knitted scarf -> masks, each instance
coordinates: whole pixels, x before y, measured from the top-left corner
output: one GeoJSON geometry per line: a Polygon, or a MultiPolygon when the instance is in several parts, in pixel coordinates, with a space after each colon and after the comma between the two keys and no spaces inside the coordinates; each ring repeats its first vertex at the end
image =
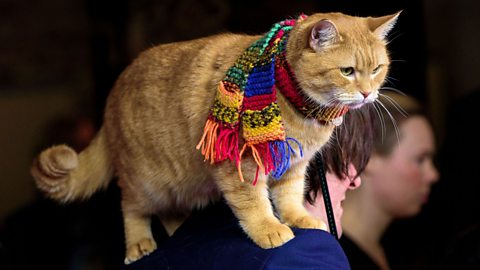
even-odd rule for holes
{"type": "Polygon", "coordinates": [[[241,160],[245,151],[249,148],[257,166],[256,174],[253,184],[257,182],[259,169],[279,180],[290,166],[290,156],[296,154],[290,143],[297,144],[302,157],[302,148],[299,142],[293,138],[287,138],[276,96],[276,89],[280,90],[285,97],[303,114],[307,117],[314,117],[323,124],[332,119],[340,117],[347,111],[347,107],[327,109],[320,113],[318,107],[308,103],[306,98],[299,89],[293,73],[286,60],[286,46],[288,35],[295,23],[303,20],[306,16],[302,15],[296,20],[290,19],[275,24],[270,31],[251,45],[245,51],[228,70],[225,77],[218,85],[215,100],[208,117],[201,140],[196,148],[200,149],[206,160],[210,160],[212,164],[228,159],[234,161],[238,169],[240,180],[244,181],[241,169],[241,160]],[[244,144],[239,148],[239,140],[240,126],[242,127],[244,144]]]}

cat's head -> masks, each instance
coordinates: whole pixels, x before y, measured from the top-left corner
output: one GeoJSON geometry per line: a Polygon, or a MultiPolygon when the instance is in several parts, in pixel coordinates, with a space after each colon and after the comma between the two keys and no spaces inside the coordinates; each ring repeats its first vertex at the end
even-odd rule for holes
{"type": "Polygon", "coordinates": [[[390,61],[386,46],[387,42],[386,37],[396,22],[400,12],[395,14],[381,17],[354,17],[339,13],[315,14],[310,16],[295,27],[290,34],[287,46],[287,59],[292,67],[301,88],[305,95],[315,103],[321,106],[330,106],[345,105],[351,108],[358,108],[365,104],[374,102],[378,96],[378,92],[385,80],[389,69],[390,61]]]}

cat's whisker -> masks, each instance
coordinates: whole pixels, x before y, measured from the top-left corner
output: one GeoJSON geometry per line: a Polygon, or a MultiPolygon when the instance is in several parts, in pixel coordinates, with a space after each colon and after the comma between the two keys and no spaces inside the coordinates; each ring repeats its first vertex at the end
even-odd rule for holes
{"type": "Polygon", "coordinates": [[[388,79],[391,79],[398,82],[399,81],[401,80],[395,78],[391,76],[387,76],[388,79]]]}
{"type": "Polygon", "coordinates": [[[312,110],[306,115],[306,118],[313,117],[311,118],[317,119],[322,115],[323,111],[323,107],[319,106],[314,106],[312,110]]]}
{"type": "Polygon", "coordinates": [[[373,106],[380,122],[381,128],[381,135],[382,143],[383,143],[386,132],[386,127],[385,120],[383,116],[383,115],[380,110],[381,110],[379,107],[378,108],[377,101],[373,103],[373,106]]]}
{"type": "Polygon", "coordinates": [[[318,108],[315,108],[307,114],[305,115],[304,119],[312,118],[316,118],[318,116],[318,112],[317,114],[316,111],[318,108]],[[315,115],[314,117],[312,116],[315,115]]]}
{"type": "Polygon", "coordinates": [[[392,104],[394,108],[396,108],[404,117],[408,117],[408,113],[399,105],[397,101],[390,97],[386,95],[382,94],[380,94],[380,95],[392,104]]]}
{"type": "Polygon", "coordinates": [[[379,100],[377,98],[378,103],[385,111],[391,120],[396,134],[398,143],[400,142],[400,131],[395,119],[394,118],[393,116],[383,103],[379,100]]]}
{"type": "Polygon", "coordinates": [[[323,106],[324,108],[337,106],[339,102],[338,103],[339,97],[331,97],[331,98],[327,100],[325,104],[323,106]]]}
{"type": "Polygon", "coordinates": [[[401,59],[391,59],[390,61],[391,63],[396,62],[406,63],[408,61],[401,59]]]}
{"type": "Polygon", "coordinates": [[[335,131],[334,132],[335,137],[333,138],[335,138],[335,142],[333,142],[337,144],[338,145],[336,146],[341,148],[340,141],[338,133],[339,133],[337,129],[340,128],[344,129],[344,130],[340,131],[344,133],[345,127],[345,125],[339,125],[341,126],[337,126],[335,131]]]}
{"type": "Polygon", "coordinates": [[[385,87],[382,87],[378,90],[382,91],[383,90],[395,92],[404,96],[406,96],[406,94],[402,91],[398,89],[392,87],[388,87],[384,86],[385,87]]]}
{"type": "Polygon", "coordinates": [[[327,112],[329,108],[334,106],[335,105],[337,104],[334,102],[330,102],[328,103],[327,103],[322,106],[320,111],[323,113],[327,112]]]}
{"type": "Polygon", "coordinates": [[[395,85],[395,82],[399,82],[399,80],[395,78],[390,76],[386,76],[385,79],[385,80],[388,84],[395,85]]]}
{"type": "Polygon", "coordinates": [[[387,76],[385,79],[385,82],[388,84],[394,85],[394,83],[390,80],[389,79],[387,76]]]}
{"type": "Polygon", "coordinates": [[[389,35],[391,36],[386,42],[387,45],[392,42],[396,39],[402,36],[404,34],[397,32],[393,32],[389,35]]]}
{"type": "Polygon", "coordinates": [[[304,117],[307,118],[312,117],[318,119],[325,111],[328,107],[339,105],[336,97],[331,97],[327,100],[326,100],[324,104],[321,105],[312,98],[310,97],[306,97],[306,102],[312,104],[311,108],[312,107],[313,109],[304,117]]]}

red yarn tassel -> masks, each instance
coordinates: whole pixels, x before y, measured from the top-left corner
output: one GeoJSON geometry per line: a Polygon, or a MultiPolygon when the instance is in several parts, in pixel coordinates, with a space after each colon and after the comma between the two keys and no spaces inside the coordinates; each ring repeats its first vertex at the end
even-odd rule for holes
{"type": "Polygon", "coordinates": [[[241,168],[241,159],[247,147],[250,147],[252,152],[252,156],[254,160],[257,165],[257,171],[253,183],[256,184],[258,180],[258,171],[262,169],[267,176],[270,171],[274,170],[274,162],[270,153],[270,149],[267,141],[266,143],[255,144],[251,143],[246,143],[240,152],[237,167],[240,179],[243,183],[245,181],[243,175],[241,168]]]}
{"type": "Polygon", "coordinates": [[[215,146],[216,150],[216,161],[222,161],[228,158],[229,159],[235,162],[236,166],[238,164],[239,150],[238,143],[239,145],[239,134],[238,130],[229,128],[220,127],[220,129],[215,146]]]}
{"type": "Polygon", "coordinates": [[[258,144],[256,146],[258,154],[261,160],[264,167],[264,171],[265,175],[268,175],[275,167],[268,141],[264,143],[258,144]]]}

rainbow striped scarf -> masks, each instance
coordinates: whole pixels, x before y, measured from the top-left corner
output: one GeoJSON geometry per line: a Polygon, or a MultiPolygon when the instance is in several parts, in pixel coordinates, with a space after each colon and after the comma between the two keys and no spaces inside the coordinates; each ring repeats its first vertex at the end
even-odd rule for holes
{"type": "Polygon", "coordinates": [[[225,77],[218,85],[215,100],[206,123],[203,136],[197,147],[212,164],[228,159],[234,161],[238,169],[240,180],[244,181],[241,169],[241,162],[244,152],[249,148],[257,166],[257,170],[253,185],[257,182],[259,169],[279,180],[290,166],[290,156],[296,154],[290,143],[298,144],[300,157],[303,155],[300,143],[292,138],[287,138],[283,124],[276,96],[277,87],[287,99],[301,112],[305,115],[310,114],[309,107],[304,96],[299,91],[292,72],[286,60],[285,51],[288,34],[296,22],[303,20],[306,16],[302,15],[296,20],[286,20],[275,24],[270,31],[250,46],[245,51],[228,70],[225,77]],[[239,136],[240,126],[242,127],[244,143],[240,150],[239,146],[239,136]]]}

